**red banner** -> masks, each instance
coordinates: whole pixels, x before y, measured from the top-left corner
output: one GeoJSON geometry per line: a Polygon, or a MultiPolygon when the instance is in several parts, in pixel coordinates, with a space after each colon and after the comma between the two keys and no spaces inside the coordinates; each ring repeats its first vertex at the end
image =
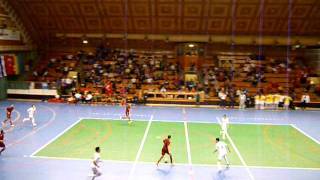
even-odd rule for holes
{"type": "Polygon", "coordinates": [[[17,69],[17,59],[15,55],[4,55],[3,58],[4,59],[6,72],[8,76],[13,75],[14,75],[18,74],[17,69]]]}

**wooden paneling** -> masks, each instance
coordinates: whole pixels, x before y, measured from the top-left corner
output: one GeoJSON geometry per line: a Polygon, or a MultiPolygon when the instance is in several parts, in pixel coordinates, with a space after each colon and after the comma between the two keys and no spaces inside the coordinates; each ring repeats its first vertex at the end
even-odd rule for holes
{"type": "Polygon", "coordinates": [[[256,35],[262,33],[265,35],[279,35],[285,36],[289,33],[292,35],[307,36],[320,34],[320,11],[319,9],[320,1],[314,0],[293,0],[290,5],[288,1],[278,0],[237,0],[235,4],[233,0],[187,0],[184,1],[172,0],[82,0],[10,0],[9,2],[13,5],[18,14],[26,16],[22,18],[29,28],[31,25],[37,32],[33,34],[41,39],[47,39],[42,34],[51,34],[69,32],[75,32],[86,33],[90,32],[101,33],[140,33],[147,34],[156,33],[167,34],[171,33],[184,34],[206,34],[208,33],[220,35],[233,34],[256,35]]]}

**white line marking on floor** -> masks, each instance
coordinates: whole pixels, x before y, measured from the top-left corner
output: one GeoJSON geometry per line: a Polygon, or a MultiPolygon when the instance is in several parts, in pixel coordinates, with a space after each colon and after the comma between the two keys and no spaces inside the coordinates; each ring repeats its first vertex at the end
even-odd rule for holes
{"type": "MultiPolygon", "coordinates": [[[[247,163],[244,161],[244,159],[240,153],[240,152],[229,135],[227,132],[226,135],[233,148],[238,156],[241,162],[245,168],[248,173],[249,176],[251,180],[254,180],[255,179],[253,175],[248,167],[247,163]]],[[[217,120],[218,121],[219,121],[218,117],[217,120]]]]}
{"type": "MultiPolygon", "coordinates": [[[[265,125],[282,126],[290,126],[290,124],[280,123],[266,123],[244,122],[231,122],[228,124],[236,124],[253,125],[265,125]]],[[[122,120],[119,118],[101,117],[102,118],[92,117],[80,117],[83,119],[88,119],[105,120],[122,120]]],[[[182,120],[184,121],[178,120],[171,120],[173,121],[167,120],[153,120],[153,122],[159,122],[174,123],[178,122],[183,123],[186,121],[182,120]]],[[[209,123],[216,124],[220,124],[215,121],[188,121],[188,123],[196,123],[211,124],[209,123]]],[[[149,120],[143,119],[133,119],[131,120],[138,121],[147,121],[149,120]]]]}
{"type": "Polygon", "coordinates": [[[35,134],[52,123],[55,120],[56,116],[56,112],[51,108],[47,106],[41,105],[42,106],[46,108],[53,113],[52,114],[52,115],[48,122],[41,126],[42,127],[37,128],[31,132],[27,134],[21,138],[7,145],[8,148],[12,146],[21,142],[30,136],[34,135],[35,134]]]}
{"type": "Polygon", "coordinates": [[[30,155],[32,157],[33,156],[43,149],[48,145],[57,139],[61,136],[66,132],[69,130],[81,121],[82,120],[81,118],[79,119],[73,123],[65,129],[50,140],[42,146],[35,151],[30,155]]]}
{"type": "Polygon", "coordinates": [[[189,172],[191,179],[194,179],[194,175],[192,174],[194,174],[192,164],[191,150],[190,145],[189,135],[188,128],[187,120],[186,111],[184,107],[182,110],[184,122],[185,135],[186,139],[186,145],[187,151],[188,163],[190,170],[189,168],[189,172]]]}
{"type": "MultiPolygon", "coordinates": [[[[122,116],[125,114],[117,113],[100,113],[94,112],[90,114],[97,115],[112,116],[122,116]]],[[[132,114],[132,116],[141,117],[148,117],[148,115],[142,114],[132,114]]]]}
{"type": "Polygon", "coordinates": [[[301,129],[296,126],[297,125],[291,124],[290,125],[301,133],[309,138],[318,144],[320,144],[320,142],[316,139],[311,136],[301,129]]]}
{"type": "MultiPolygon", "coordinates": [[[[250,168],[261,169],[278,169],[297,170],[310,170],[319,171],[320,169],[320,168],[314,168],[296,167],[281,167],[263,166],[246,166],[250,168]]],[[[41,156],[31,156],[33,157],[27,156],[23,156],[26,158],[48,159],[56,160],[81,161],[92,161],[92,159],[78,158],[57,157],[41,156]]],[[[117,160],[103,160],[104,163],[108,163],[131,164],[133,163],[133,161],[117,160]]],[[[217,167],[217,165],[215,164],[193,164],[194,167],[217,167]]],[[[149,165],[147,164],[153,165],[156,163],[152,162],[146,162],[140,161],[136,163],[139,164],[144,164],[149,165]]],[[[183,163],[175,163],[176,166],[189,166],[189,164],[183,163]]],[[[232,168],[245,168],[245,166],[241,165],[232,165],[232,168]]]]}
{"type": "Polygon", "coordinates": [[[153,115],[151,115],[150,120],[149,118],[148,124],[145,131],[144,135],[139,148],[132,167],[130,171],[129,178],[128,178],[129,180],[133,178],[133,175],[135,171],[138,160],[139,161],[144,145],[147,138],[147,136],[153,120],[153,115]]]}
{"type": "Polygon", "coordinates": [[[190,145],[188,131],[188,127],[187,122],[184,122],[184,126],[186,139],[186,145],[188,157],[188,163],[191,167],[192,164],[192,160],[191,155],[190,145]]]}

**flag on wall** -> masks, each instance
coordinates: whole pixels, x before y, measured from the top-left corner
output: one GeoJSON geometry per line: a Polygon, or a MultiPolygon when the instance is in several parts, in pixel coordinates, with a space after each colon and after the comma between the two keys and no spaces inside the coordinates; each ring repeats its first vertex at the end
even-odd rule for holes
{"type": "Polygon", "coordinates": [[[2,56],[0,56],[0,77],[2,77],[7,76],[6,72],[5,65],[4,57],[2,56]]]}
{"type": "Polygon", "coordinates": [[[19,74],[19,65],[17,56],[13,54],[3,54],[5,55],[0,56],[1,63],[0,72],[0,77],[6,76],[15,75],[19,74]]]}

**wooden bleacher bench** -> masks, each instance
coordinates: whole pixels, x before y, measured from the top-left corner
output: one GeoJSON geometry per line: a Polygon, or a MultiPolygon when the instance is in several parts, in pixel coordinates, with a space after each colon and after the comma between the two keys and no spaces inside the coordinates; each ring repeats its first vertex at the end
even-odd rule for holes
{"type": "MultiPolygon", "coordinates": [[[[142,93],[148,95],[147,101],[151,101],[166,102],[166,101],[171,102],[195,102],[197,94],[199,93],[195,92],[179,92],[175,91],[169,92],[162,92],[158,91],[154,92],[146,91],[142,93]]],[[[204,92],[199,92],[200,98],[200,102],[203,102],[204,100],[204,92]]],[[[140,93],[141,96],[143,94],[141,93],[140,93]]]]}
{"type": "Polygon", "coordinates": [[[267,83],[268,82],[279,83],[289,83],[290,80],[286,78],[266,78],[267,83]]]}
{"type": "Polygon", "coordinates": [[[237,82],[232,83],[236,85],[236,87],[243,88],[248,88],[252,87],[252,83],[250,82],[236,81],[237,82]]]}
{"type": "Polygon", "coordinates": [[[266,73],[263,75],[267,78],[289,78],[292,76],[289,74],[285,74],[271,73],[266,73]]]}

